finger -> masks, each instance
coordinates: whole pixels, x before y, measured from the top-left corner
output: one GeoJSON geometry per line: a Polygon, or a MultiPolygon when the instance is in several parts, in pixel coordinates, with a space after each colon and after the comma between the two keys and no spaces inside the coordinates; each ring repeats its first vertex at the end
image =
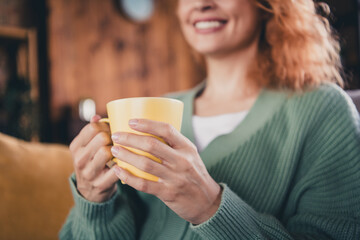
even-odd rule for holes
{"type": "Polygon", "coordinates": [[[89,181],[96,178],[98,176],[99,176],[104,169],[107,168],[106,163],[112,159],[113,157],[111,151],[111,146],[102,146],[96,153],[92,161],[89,162],[85,167],[82,173],[83,177],[89,181]]]}
{"type": "Polygon", "coordinates": [[[94,182],[94,186],[102,192],[104,192],[112,188],[117,181],[119,181],[119,179],[115,173],[115,172],[110,169],[106,169],[103,174],[98,177],[94,182]]]}
{"type": "MultiPolygon", "coordinates": [[[[99,132],[89,143],[85,148],[90,154],[90,156],[95,157],[95,154],[101,149],[105,146],[109,146],[112,145],[112,141],[111,138],[110,133],[106,132],[99,132]]],[[[105,149],[104,149],[102,150],[107,150],[105,149]]]]}
{"type": "Polygon", "coordinates": [[[75,138],[70,145],[70,151],[75,152],[82,147],[86,146],[99,132],[106,132],[110,134],[110,129],[107,123],[90,123],[85,126],[75,138]]]}
{"type": "Polygon", "coordinates": [[[101,118],[101,116],[97,115],[95,115],[91,118],[90,122],[93,123],[98,122],[101,118]]]}
{"type": "Polygon", "coordinates": [[[126,184],[134,188],[139,191],[144,192],[149,194],[158,195],[161,193],[161,189],[163,184],[160,182],[155,182],[147,180],[137,177],[133,175],[129,172],[117,166],[115,166],[111,169],[113,169],[117,177],[121,180],[126,184]]]}
{"type": "Polygon", "coordinates": [[[116,143],[120,144],[120,145],[137,149],[144,151],[153,155],[166,162],[168,159],[173,159],[176,154],[175,150],[166,144],[162,142],[156,138],[151,136],[147,136],[130,133],[124,132],[118,132],[112,135],[112,140],[116,143]]]}
{"type": "Polygon", "coordinates": [[[111,148],[111,149],[113,156],[121,160],[134,166],[138,169],[156,176],[160,178],[165,178],[169,170],[162,164],[148,158],[147,157],[136,154],[120,146],[115,146],[111,148]]]}
{"type": "Polygon", "coordinates": [[[142,132],[151,134],[160,137],[172,147],[174,148],[179,147],[186,146],[190,141],[185,137],[170,124],[162,122],[145,119],[133,119],[129,121],[129,126],[133,129],[142,132]]]}
{"type": "Polygon", "coordinates": [[[99,132],[90,142],[88,145],[82,148],[77,151],[74,158],[74,162],[75,168],[82,169],[94,158],[96,153],[104,146],[111,145],[112,143],[111,139],[109,134],[105,132],[99,132]]]}

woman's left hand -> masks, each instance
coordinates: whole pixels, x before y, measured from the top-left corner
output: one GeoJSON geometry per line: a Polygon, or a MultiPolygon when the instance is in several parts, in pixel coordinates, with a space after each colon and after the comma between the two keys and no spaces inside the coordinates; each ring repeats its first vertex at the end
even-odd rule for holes
{"type": "Polygon", "coordinates": [[[166,144],[154,137],[122,132],[115,133],[112,138],[114,142],[124,146],[135,148],[149,153],[160,159],[163,163],[159,163],[143,156],[138,155],[122,147],[118,146],[112,148],[112,152],[115,157],[136,167],[141,170],[159,177],[159,181],[157,182],[146,180],[135,176],[123,169],[115,165],[114,170],[119,178],[128,185],[140,191],[155,195],[177,214],[184,219],[194,224],[199,224],[204,222],[213,216],[219,207],[221,198],[221,188],[212,178],[207,171],[205,165],[200,157],[194,144],[169,124],[160,122],[142,119],[137,119],[129,121],[129,126],[133,129],[140,132],[147,133],[157,136],[163,139],[168,144],[166,144]]]}

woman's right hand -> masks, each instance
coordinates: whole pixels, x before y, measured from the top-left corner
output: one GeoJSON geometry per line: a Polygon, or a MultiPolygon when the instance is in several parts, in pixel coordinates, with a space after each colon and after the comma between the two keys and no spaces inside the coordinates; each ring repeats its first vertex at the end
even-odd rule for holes
{"type": "Polygon", "coordinates": [[[75,138],[70,145],[70,150],[72,154],[76,178],[78,192],[86,199],[93,202],[103,202],[111,198],[117,189],[116,183],[119,179],[112,170],[107,167],[106,163],[113,158],[110,150],[112,145],[109,126],[105,123],[99,123],[100,117],[97,115],[92,118],[90,123],[82,129],[80,133],[75,138]]]}

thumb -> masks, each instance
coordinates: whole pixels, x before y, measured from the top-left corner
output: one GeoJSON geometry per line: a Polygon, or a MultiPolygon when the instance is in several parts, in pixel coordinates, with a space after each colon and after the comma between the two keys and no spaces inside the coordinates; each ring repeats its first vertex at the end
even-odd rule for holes
{"type": "Polygon", "coordinates": [[[94,115],[91,119],[90,121],[91,123],[95,123],[99,121],[101,118],[102,117],[98,115],[94,115]]]}

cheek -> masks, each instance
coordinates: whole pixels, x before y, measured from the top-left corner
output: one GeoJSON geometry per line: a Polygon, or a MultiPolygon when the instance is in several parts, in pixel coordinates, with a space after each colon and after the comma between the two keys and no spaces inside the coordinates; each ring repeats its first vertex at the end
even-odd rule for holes
{"type": "Polygon", "coordinates": [[[188,26],[184,25],[186,26],[181,26],[182,30],[182,34],[184,37],[186,41],[190,46],[194,47],[193,45],[196,40],[195,41],[196,37],[195,34],[192,29],[188,26]]]}
{"type": "Polygon", "coordinates": [[[252,4],[247,3],[242,6],[234,6],[234,9],[237,9],[237,11],[233,11],[234,20],[235,26],[234,25],[235,31],[245,34],[245,35],[252,34],[255,32],[258,32],[260,23],[259,18],[259,13],[257,8],[252,4]]]}
{"type": "Polygon", "coordinates": [[[177,18],[182,32],[186,39],[189,39],[192,32],[192,26],[188,21],[188,10],[184,7],[186,6],[178,6],[177,12],[177,18]]]}
{"type": "Polygon", "coordinates": [[[176,8],[176,13],[178,20],[179,18],[180,23],[185,23],[186,20],[190,13],[191,9],[191,5],[186,1],[182,0],[178,0],[178,2],[176,8]]]}

